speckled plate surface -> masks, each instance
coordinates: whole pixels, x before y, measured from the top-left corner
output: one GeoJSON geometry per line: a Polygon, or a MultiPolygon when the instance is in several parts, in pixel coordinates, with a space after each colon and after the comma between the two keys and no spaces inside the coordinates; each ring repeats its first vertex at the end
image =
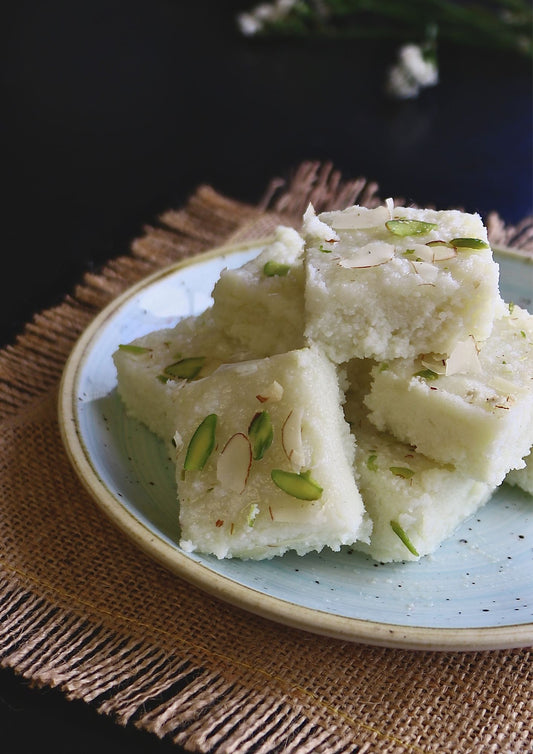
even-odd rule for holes
{"type": "MultiPolygon", "coordinates": [[[[484,508],[466,522],[433,555],[414,563],[381,565],[347,547],[336,553],[327,550],[302,557],[290,554],[267,561],[218,560],[213,557],[185,553],[178,547],[178,513],[173,469],[161,443],[148,430],[126,416],[116,391],[116,375],[111,356],[118,345],[153,330],[171,326],[182,316],[198,313],[211,303],[210,294],[222,268],[238,266],[259,252],[259,245],[229,249],[219,249],[151,276],[122,295],[100,314],[77,343],[65,368],[60,393],[60,419],[65,445],[76,470],[87,489],[111,519],[147,553],[186,580],[228,602],[287,625],[338,638],[384,646],[422,649],[465,650],[519,647],[533,644],[533,499],[514,487],[503,485],[484,508]]],[[[501,269],[501,288],[504,298],[531,309],[533,266],[531,260],[516,254],[496,253],[501,269]]]]}

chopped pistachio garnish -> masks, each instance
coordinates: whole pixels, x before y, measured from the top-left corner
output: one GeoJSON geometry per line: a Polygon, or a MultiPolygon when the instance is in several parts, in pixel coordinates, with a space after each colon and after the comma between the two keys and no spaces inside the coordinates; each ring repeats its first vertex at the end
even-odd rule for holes
{"type": "Polygon", "coordinates": [[[246,519],[247,526],[251,528],[254,526],[255,520],[259,512],[259,508],[256,503],[251,503],[247,510],[246,519]]]}
{"type": "Polygon", "coordinates": [[[391,520],[390,525],[393,531],[400,539],[406,547],[415,557],[420,557],[418,552],[412,543],[404,530],[397,521],[391,520]]]}
{"type": "Polygon", "coordinates": [[[394,475],[399,476],[406,479],[410,479],[415,473],[411,468],[405,467],[392,466],[388,468],[394,475]]]}
{"type": "Polygon", "coordinates": [[[377,458],[377,454],[370,454],[368,458],[367,457],[366,465],[369,470],[373,471],[377,471],[378,467],[376,463],[377,458]]]}
{"type": "Polygon", "coordinates": [[[183,468],[188,471],[191,470],[201,470],[205,465],[215,446],[215,432],[218,418],[216,414],[210,414],[202,421],[195,431],[189,443],[187,450],[183,468]]]}
{"type": "Polygon", "coordinates": [[[475,238],[466,238],[460,237],[458,238],[451,239],[450,244],[456,248],[477,249],[481,249],[490,248],[489,244],[481,239],[475,238]]]}
{"type": "Polygon", "coordinates": [[[151,352],[152,349],[145,347],[135,345],[131,344],[119,344],[118,349],[133,354],[137,354],[137,355],[146,353],[151,352]]]}
{"type": "Polygon", "coordinates": [[[283,276],[287,275],[290,269],[289,265],[277,262],[273,260],[269,260],[264,264],[263,270],[264,274],[269,277],[276,276],[283,276]]]}
{"type": "Polygon", "coordinates": [[[248,434],[252,447],[253,460],[260,460],[268,449],[272,443],[273,437],[273,430],[270,416],[267,410],[255,414],[248,428],[248,434]]]}
{"type": "Polygon", "coordinates": [[[323,252],[324,253],[331,253],[332,251],[332,249],[325,248],[322,243],[319,247],[319,251],[323,252]]]}
{"type": "Polygon", "coordinates": [[[381,363],[379,368],[379,372],[383,372],[389,369],[389,364],[386,362],[382,362],[384,363],[381,363]]]}
{"type": "Polygon", "coordinates": [[[175,378],[185,379],[189,381],[194,379],[200,372],[205,362],[205,357],[190,357],[181,359],[168,366],[163,370],[165,375],[175,378]]]}
{"type": "Polygon", "coordinates": [[[421,235],[427,233],[438,226],[434,223],[431,223],[404,218],[404,219],[389,220],[385,224],[388,230],[395,235],[402,237],[413,235],[421,235]]]}
{"type": "Polygon", "coordinates": [[[514,310],[515,306],[514,302],[509,302],[508,305],[508,309],[510,314],[512,314],[514,310]]]}
{"type": "Polygon", "coordinates": [[[436,372],[428,368],[429,369],[424,369],[419,371],[414,374],[414,376],[417,376],[429,381],[437,379],[440,376],[436,372]]]}
{"type": "Polygon", "coordinates": [[[291,472],[279,469],[273,469],[271,473],[272,482],[281,489],[288,494],[298,499],[312,501],[319,499],[321,497],[323,490],[315,481],[311,479],[309,471],[299,473],[291,472]]]}

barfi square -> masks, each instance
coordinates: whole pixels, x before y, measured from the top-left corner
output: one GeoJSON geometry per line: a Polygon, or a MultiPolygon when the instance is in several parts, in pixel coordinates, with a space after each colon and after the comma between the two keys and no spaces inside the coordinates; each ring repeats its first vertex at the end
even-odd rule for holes
{"type": "Polygon", "coordinates": [[[485,228],[479,216],[456,211],[441,211],[385,206],[370,209],[354,206],[342,211],[326,212],[316,217],[310,207],[304,217],[302,232],[306,240],[305,333],[310,343],[318,344],[334,362],[341,363],[353,358],[393,359],[414,357],[428,351],[450,353],[457,341],[470,334],[480,341],[490,336],[494,316],[504,313],[499,291],[499,269],[492,257],[485,228]]]}
{"type": "Polygon", "coordinates": [[[368,539],[369,525],[353,475],[354,444],[343,414],[340,391],[335,366],[317,350],[305,348],[261,359],[222,367],[206,378],[186,384],[177,396],[176,411],[179,421],[175,435],[178,495],[180,507],[181,547],[186,550],[213,554],[219,558],[231,557],[266,559],[293,549],[300,555],[329,546],[333,551],[360,538],[368,539]]]}

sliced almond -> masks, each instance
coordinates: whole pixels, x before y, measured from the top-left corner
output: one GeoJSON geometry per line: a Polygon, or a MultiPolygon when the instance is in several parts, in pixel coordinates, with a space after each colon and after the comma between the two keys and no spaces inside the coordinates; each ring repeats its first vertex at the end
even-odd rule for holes
{"type": "Polygon", "coordinates": [[[332,227],[336,230],[352,230],[376,227],[385,223],[390,219],[390,214],[388,208],[382,206],[371,209],[357,206],[353,206],[339,213],[332,213],[329,217],[332,227]]]}
{"type": "Polygon", "coordinates": [[[346,269],[369,268],[379,266],[388,262],[395,256],[395,250],[394,246],[385,242],[378,242],[372,242],[358,249],[349,257],[339,260],[338,265],[346,269]]]}
{"type": "Polygon", "coordinates": [[[448,260],[457,256],[457,248],[453,246],[450,242],[438,241],[432,241],[427,243],[426,246],[429,247],[433,255],[433,261],[436,262],[448,260]]]}
{"type": "Polygon", "coordinates": [[[297,470],[301,469],[305,463],[305,457],[302,439],[302,429],[303,409],[299,408],[290,412],[282,426],[281,435],[282,446],[287,457],[293,468],[297,470]]]}
{"type": "Polygon", "coordinates": [[[421,279],[423,283],[428,284],[434,284],[438,277],[439,272],[437,268],[432,264],[428,262],[422,261],[412,261],[411,263],[415,272],[421,279]]]}
{"type": "Polygon", "coordinates": [[[458,342],[452,350],[446,362],[446,375],[451,376],[457,374],[480,374],[482,369],[478,354],[478,348],[475,339],[470,335],[467,340],[458,342]]]}
{"type": "Polygon", "coordinates": [[[221,453],[218,459],[217,466],[217,478],[223,488],[241,494],[244,490],[247,483],[252,462],[252,451],[250,443],[247,437],[242,433],[236,433],[228,440],[221,453]]]}
{"type": "Polygon", "coordinates": [[[282,399],[284,390],[282,385],[278,382],[274,380],[268,387],[259,394],[256,397],[259,402],[264,403],[268,401],[273,402],[278,402],[282,399]]]}
{"type": "Polygon", "coordinates": [[[500,395],[508,396],[512,396],[522,391],[515,383],[503,377],[497,376],[493,376],[487,384],[487,385],[500,393],[500,395]]]}
{"type": "Polygon", "coordinates": [[[413,260],[434,263],[444,261],[453,258],[457,256],[457,250],[453,247],[449,245],[443,245],[439,242],[430,242],[425,244],[416,243],[410,244],[408,249],[404,252],[404,256],[413,260]]]}
{"type": "Polygon", "coordinates": [[[441,354],[424,354],[421,358],[421,364],[425,367],[429,369],[437,374],[442,375],[446,374],[446,357],[441,354]]]}

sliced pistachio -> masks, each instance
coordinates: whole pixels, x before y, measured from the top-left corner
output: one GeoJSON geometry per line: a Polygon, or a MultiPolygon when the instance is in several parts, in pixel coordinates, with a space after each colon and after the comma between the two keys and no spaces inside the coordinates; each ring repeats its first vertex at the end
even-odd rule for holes
{"type": "Polygon", "coordinates": [[[185,379],[189,381],[194,379],[200,372],[205,362],[205,357],[189,357],[187,358],[183,358],[164,368],[164,374],[172,378],[185,379]]]}
{"type": "Polygon", "coordinates": [[[247,526],[251,528],[254,526],[255,520],[259,512],[259,508],[257,504],[253,503],[248,506],[246,513],[246,520],[247,526]]]}
{"type": "Polygon", "coordinates": [[[118,348],[122,351],[137,355],[143,354],[151,352],[152,349],[145,347],[139,346],[132,344],[119,344],[118,348]]]}
{"type": "Polygon", "coordinates": [[[195,431],[190,441],[188,446],[184,463],[184,470],[199,470],[203,469],[215,446],[215,432],[218,418],[216,414],[209,414],[200,424],[195,431]]]}
{"type": "Polygon", "coordinates": [[[377,458],[377,454],[373,453],[368,456],[366,463],[367,468],[371,471],[377,471],[378,469],[377,462],[376,464],[377,458]]]}
{"type": "Polygon", "coordinates": [[[409,479],[413,476],[415,472],[411,469],[407,467],[392,466],[388,468],[395,476],[399,476],[405,479],[409,479]]]}
{"type": "Polygon", "coordinates": [[[414,235],[422,235],[437,227],[436,223],[432,223],[404,218],[402,219],[395,219],[387,221],[385,224],[388,230],[395,235],[402,237],[414,235]]]}
{"type": "Polygon", "coordinates": [[[273,431],[271,419],[268,411],[263,411],[255,414],[248,428],[248,434],[252,447],[253,460],[260,460],[271,445],[273,440],[273,431]]]}
{"type": "Polygon", "coordinates": [[[321,497],[323,490],[315,481],[311,479],[309,471],[299,473],[291,472],[279,469],[273,469],[271,473],[272,482],[282,490],[293,497],[298,499],[312,501],[317,500],[321,497]]]}
{"type": "Polygon", "coordinates": [[[437,379],[440,376],[436,372],[431,369],[424,369],[415,373],[414,376],[430,381],[437,379]]]}
{"type": "Polygon", "coordinates": [[[333,249],[329,249],[324,247],[322,243],[319,247],[319,251],[325,253],[331,253],[333,249]]]}
{"type": "Polygon", "coordinates": [[[471,249],[473,250],[490,248],[489,244],[485,241],[478,238],[474,238],[460,237],[458,238],[451,239],[450,243],[456,248],[471,249]]]}
{"type": "Polygon", "coordinates": [[[404,530],[397,521],[391,520],[390,525],[394,533],[399,537],[402,542],[406,547],[415,557],[419,557],[419,554],[404,530]]]}
{"type": "Polygon", "coordinates": [[[286,276],[290,269],[290,265],[277,262],[273,260],[270,260],[265,263],[263,270],[264,274],[269,277],[278,276],[286,276]]]}

